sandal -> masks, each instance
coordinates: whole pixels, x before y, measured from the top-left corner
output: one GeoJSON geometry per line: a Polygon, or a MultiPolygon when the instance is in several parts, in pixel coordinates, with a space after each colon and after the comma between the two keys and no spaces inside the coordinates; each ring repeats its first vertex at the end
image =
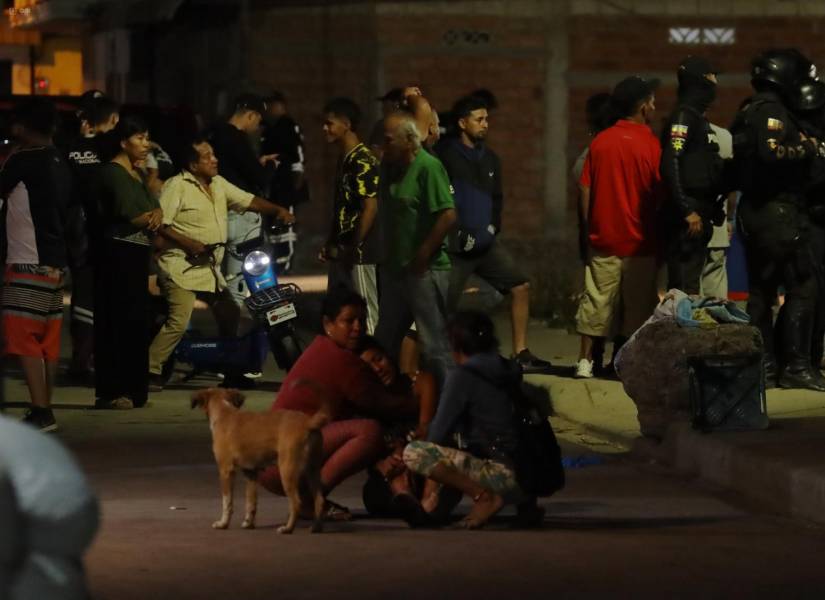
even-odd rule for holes
{"type": "MultiPolygon", "coordinates": [[[[353,516],[349,509],[343,506],[326,499],[322,512],[322,521],[344,522],[352,520],[353,516]]],[[[314,510],[310,505],[302,507],[299,515],[302,520],[314,520],[314,510]]]]}
{"type": "Polygon", "coordinates": [[[134,404],[131,399],[124,397],[120,397],[110,400],[98,399],[95,404],[95,409],[122,410],[130,410],[134,408],[134,404]]]}
{"type": "Polygon", "coordinates": [[[322,516],[323,520],[328,521],[334,521],[338,522],[349,521],[353,519],[353,515],[348,508],[333,502],[329,500],[325,500],[325,503],[322,516]]]}

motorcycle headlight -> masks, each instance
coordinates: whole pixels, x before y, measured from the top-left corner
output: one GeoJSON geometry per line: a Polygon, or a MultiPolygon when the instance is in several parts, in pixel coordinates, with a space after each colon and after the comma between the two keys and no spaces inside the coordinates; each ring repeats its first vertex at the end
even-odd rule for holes
{"type": "Polygon", "coordinates": [[[259,276],[265,273],[269,267],[271,261],[269,256],[264,251],[256,250],[249,253],[244,259],[243,268],[244,272],[253,276],[259,276]]]}

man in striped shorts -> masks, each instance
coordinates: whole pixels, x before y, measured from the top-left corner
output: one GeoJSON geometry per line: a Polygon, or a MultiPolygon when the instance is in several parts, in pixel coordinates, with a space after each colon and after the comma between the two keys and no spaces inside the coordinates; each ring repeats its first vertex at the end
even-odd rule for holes
{"type": "Polygon", "coordinates": [[[5,223],[5,277],[1,300],[4,355],[19,355],[32,405],[23,420],[44,431],[56,431],[57,425],[50,406],[55,373],[58,364],[63,306],[63,281],[68,255],[66,232],[72,229],[67,223],[71,177],[68,165],[53,144],[52,137],[57,121],[55,106],[46,98],[35,97],[25,100],[15,109],[11,131],[19,144],[19,149],[8,158],[0,174],[0,196],[3,200],[3,219],[5,223]]]}

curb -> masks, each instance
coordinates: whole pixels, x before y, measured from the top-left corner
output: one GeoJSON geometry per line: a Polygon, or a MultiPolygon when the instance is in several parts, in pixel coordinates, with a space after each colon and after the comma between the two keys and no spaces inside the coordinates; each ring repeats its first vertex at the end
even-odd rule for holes
{"type": "Polygon", "coordinates": [[[670,424],[662,441],[643,437],[637,432],[613,430],[603,419],[594,418],[593,409],[600,413],[617,408],[613,398],[596,398],[588,410],[582,406],[587,400],[589,392],[571,382],[545,381],[541,383],[550,389],[553,402],[553,415],[576,425],[590,434],[625,449],[638,458],[655,461],[686,475],[696,476],[712,484],[738,493],[766,510],[825,525],[825,418],[773,418],[769,430],[759,431],[702,433],[693,429],[688,422],[670,424]]]}
{"type": "MultiPolygon", "coordinates": [[[[825,525],[825,463],[821,458],[825,449],[825,440],[820,432],[807,433],[799,430],[792,422],[773,421],[772,429],[764,431],[707,434],[694,431],[686,422],[670,426],[660,446],[657,458],[662,458],[679,471],[697,475],[705,480],[736,491],[776,511],[825,525]],[[806,447],[814,456],[802,461],[797,451],[806,447]],[[789,455],[771,451],[794,446],[796,451],[789,455]]],[[[635,444],[634,450],[645,454],[644,444],[635,444]]]]}

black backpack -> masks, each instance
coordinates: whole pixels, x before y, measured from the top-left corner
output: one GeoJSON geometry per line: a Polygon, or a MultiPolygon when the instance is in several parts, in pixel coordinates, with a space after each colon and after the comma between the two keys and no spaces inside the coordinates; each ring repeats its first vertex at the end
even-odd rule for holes
{"type": "Polygon", "coordinates": [[[486,381],[498,389],[504,389],[512,402],[514,423],[517,437],[517,441],[512,456],[516,478],[522,490],[530,496],[547,497],[562,489],[565,484],[565,475],[561,458],[561,450],[549,420],[523,390],[521,382],[505,388],[479,371],[463,365],[461,368],[486,381]]]}

